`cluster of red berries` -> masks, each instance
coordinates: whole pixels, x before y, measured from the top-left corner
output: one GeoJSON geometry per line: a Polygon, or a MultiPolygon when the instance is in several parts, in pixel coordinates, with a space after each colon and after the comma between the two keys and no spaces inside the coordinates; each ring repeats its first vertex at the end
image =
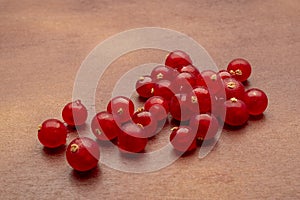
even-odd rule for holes
{"type": "MultiPolygon", "coordinates": [[[[135,111],[134,104],[128,97],[118,96],[111,99],[107,106],[107,110],[97,113],[91,123],[91,130],[98,140],[103,141],[117,140],[117,145],[121,152],[132,153],[138,153],[144,151],[149,138],[159,133],[167,120],[171,117],[180,123],[180,127],[173,127],[170,136],[170,141],[175,150],[183,153],[195,150],[199,141],[214,139],[220,127],[220,123],[224,122],[231,126],[241,126],[246,123],[250,115],[261,115],[267,107],[268,99],[264,92],[255,88],[246,91],[243,84],[249,77],[251,73],[251,66],[245,59],[236,59],[230,62],[227,69],[216,72],[210,70],[200,71],[192,64],[192,60],[185,52],[178,50],[169,53],[165,61],[165,65],[159,65],[152,70],[151,74],[142,76],[136,83],[136,92],[145,100],[144,107],[135,111]]],[[[75,170],[82,171],[90,170],[97,165],[100,155],[98,143],[86,137],[74,139],[69,145],[66,153],[67,161],[75,170]]],[[[67,130],[63,123],[55,119],[50,119],[43,123],[38,133],[38,138],[43,145],[50,148],[54,148],[66,144],[67,130]]],[[[79,126],[85,123],[87,116],[87,110],[79,100],[66,105],[62,112],[63,119],[70,126],[79,126]]]]}

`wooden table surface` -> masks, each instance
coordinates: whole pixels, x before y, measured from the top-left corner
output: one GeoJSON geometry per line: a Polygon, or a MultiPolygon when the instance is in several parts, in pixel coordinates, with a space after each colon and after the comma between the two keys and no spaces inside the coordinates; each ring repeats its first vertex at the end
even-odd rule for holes
{"type": "MultiPolygon", "coordinates": [[[[300,199],[300,149],[299,140],[300,58],[300,4],[299,0],[235,1],[202,0],[180,1],[142,1],[128,0],[124,1],[110,0],[100,1],[92,0],[40,1],[28,0],[24,1],[0,0],[0,45],[1,71],[0,88],[1,98],[0,117],[1,121],[0,170],[0,199],[300,199]],[[136,174],[121,172],[102,165],[88,175],[81,175],[73,171],[65,162],[64,148],[54,153],[43,149],[37,139],[37,125],[46,119],[52,117],[60,119],[62,106],[71,100],[74,79],[81,63],[88,54],[98,43],[119,32],[134,28],[154,26],[172,29],[187,34],[205,47],[219,67],[223,69],[232,58],[245,57],[253,64],[253,72],[248,86],[262,88],[269,95],[269,106],[262,119],[249,121],[247,126],[238,130],[224,130],[214,149],[206,158],[199,160],[196,153],[182,158],[166,168],[152,173],[136,174]]],[[[120,76],[133,67],[146,62],[162,62],[164,57],[161,51],[143,50],[124,56],[111,65],[109,73],[101,81],[105,84],[97,90],[97,110],[105,108],[111,90],[120,76]]]]}

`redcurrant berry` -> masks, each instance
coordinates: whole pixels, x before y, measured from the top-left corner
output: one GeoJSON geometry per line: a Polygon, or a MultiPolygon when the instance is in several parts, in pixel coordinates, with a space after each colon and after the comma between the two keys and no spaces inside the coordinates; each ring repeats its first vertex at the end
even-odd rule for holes
{"type": "Polygon", "coordinates": [[[204,86],[200,87],[198,87],[194,88],[192,92],[190,93],[189,97],[192,103],[198,105],[200,114],[201,113],[204,113],[211,112],[212,105],[211,101],[211,97],[209,92],[207,88],[204,86]]]}
{"type": "Polygon", "coordinates": [[[183,66],[179,71],[180,73],[184,73],[184,72],[192,74],[195,78],[198,77],[198,76],[200,73],[196,67],[192,65],[186,65],[188,66],[183,66]]]}
{"type": "Polygon", "coordinates": [[[134,113],[134,105],[132,101],[128,98],[123,96],[117,96],[110,100],[110,101],[107,106],[107,111],[112,114],[114,119],[115,119],[119,126],[123,123],[124,123],[130,120],[132,117],[134,113]]]}
{"type": "Polygon", "coordinates": [[[172,81],[175,77],[177,73],[178,75],[178,72],[172,68],[162,65],[160,65],[156,67],[152,70],[151,75],[152,78],[154,82],[156,82],[160,80],[167,80],[172,81]]]}
{"type": "Polygon", "coordinates": [[[115,139],[120,131],[120,129],[115,120],[113,117],[113,115],[105,111],[104,111],[96,114],[92,120],[91,125],[91,127],[92,131],[97,138],[98,139],[104,141],[111,140],[115,139]]]}
{"type": "Polygon", "coordinates": [[[247,106],[248,110],[250,115],[259,115],[263,113],[266,109],[268,105],[268,98],[266,94],[261,90],[256,88],[254,88],[246,91],[244,98],[244,101],[247,106]]]}
{"type": "Polygon", "coordinates": [[[176,93],[188,93],[192,91],[193,87],[195,87],[196,83],[196,80],[194,76],[195,75],[185,72],[183,73],[178,74],[172,82],[171,87],[172,91],[174,91],[176,93]]]}
{"type": "Polygon", "coordinates": [[[188,54],[180,50],[176,50],[168,54],[165,61],[165,65],[172,68],[179,70],[184,66],[192,64],[192,60],[190,58],[188,54]]]}
{"type": "Polygon", "coordinates": [[[154,90],[154,96],[160,96],[167,100],[168,102],[174,95],[174,94],[171,88],[171,82],[168,80],[161,80],[157,82],[155,87],[154,90]]]}
{"type": "Polygon", "coordinates": [[[190,120],[189,125],[192,129],[197,131],[197,139],[202,140],[209,140],[213,138],[214,138],[218,131],[219,126],[218,121],[214,115],[206,114],[199,114],[192,116],[190,120]]]}
{"type": "Polygon", "coordinates": [[[146,111],[148,111],[159,121],[166,119],[169,112],[169,102],[164,99],[163,97],[158,96],[154,96],[150,98],[145,102],[145,103],[144,107],[146,111]]]}
{"type": "Polygon", "coordinates": [[[197,107],[198,105],[193,103],[187,94],[180,94],[182,93],[174,95],[170,102],[170,114],[171,114],[173,118],[179,121],[185,121],[189,120],[192,115],[197,112],[197,107]]]}
{"type": "Polygon", "coordinates": [[[196,132],[191,129],[190,127],[186,126],[182,126],[180,127],[176,127],[172,128],[172,132],[170,135],[170,141],[172,145],[174,148],[175,149],[180,152],[189,152],[194,150],[197,148],[196,137],[196,132]]]}
{"type": "Polygon", "coordinates": [[[241,58],[239,58],[232,60],[228,65],[227,70],[234,78],[242,82],[246,81],[250,76],[251,74],[251,67],[250,63],[246,60],[241,58]]]}
{"type": "Polygon", "coordinates": [[[231,99],[226,101],[224,104],[225,104],[226,114],[225,119],[225,123],[232,126],[240,126],[246,123],[249,117],[249,115],[246,104],[242,101],[235,98],[231,98],[231,99]]]}
{"type": "Polygon", "coordinates": [[[148,98],[152,96],[153,96],[155,84],[152,80],[151,76],[147,76],[147,75],[139,78],[139,79],[136,83],[136,90],[139,95],[140,96],[144,98],[148,98]]]}
{"type": "Polygon", "coordinates": [[[118,146],[121,152],[129,152],[136,153],[140,152],[144,150],[147,144],[148,140],[145,136],[145,135],[144,131],[142,127],[130,122],[128,122],[122,126],[121,131],[118,136],[118,146]]]}
{"type": "Polygon", "coordinates": [[[205,83],[198,83],[198,85],[206,85],[210,93],[213,95],[217,94],[219,91],[223,89],[223,85],[221,79],[216,72],[215,72],[211,70],[206,70],[201,73],[201,74],[205,83]]]}
{"type": "Polygon", "coordinates": [[[228,78],[223,80],[224,84],[224,86],[227,100],[228,99],[230,99],[234,97],[238,99],[243,100],[245,92],[245,90],[244,86],[241,82],[236,80],[237,79],[232,78],[228,78]]]}
{"type": "Polygon", "coordinates": [[[157,121],[151,113],[147,111],[139,111],[141,112],[137,112],[133,115],[132,119],[134,123],[142,127],[144,130],[145,137],[150,137],[154,136],[157,132],[156,133],[157,125],[157,121]]]}
{"type": "Polygon", "coordinates": [[[96,167],[98,163],[100,157],[100,153],[99,146],[96,142],[89,138],[85,137],[81,138],[77,138],[72,141],[68,146],[67,150],[66,151],[66,157],[67,161],[72,168],[78,171],[84,172],[92,169],[96,167]]]}
{"type": "Polygon", "coordinates": [[[38,131],[38,138],[41,144],[49,148],[55,148],[65,144],[66,143],[67,131],[67,130],[64,124],[60,121],[56,119],[49,119],[45,121],[44,121],[40,127],[38,131]]]}
{"type": "Polygon", "coordinates": [[[82,104],[80,100],[76,100],[76,101],[68,103],[63,109],[62,112],[62,117],[63,119],[68,125],[73,126],[79,126],[84,124],[86,120],[88,115],[86,107],[82,104]]]}

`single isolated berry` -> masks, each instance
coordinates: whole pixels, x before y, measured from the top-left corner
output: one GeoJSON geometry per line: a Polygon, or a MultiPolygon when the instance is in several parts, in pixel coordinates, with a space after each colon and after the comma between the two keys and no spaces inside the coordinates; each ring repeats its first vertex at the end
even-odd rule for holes
{"type": "Polygon", "coordinates": [[[152,70],[151,75],[153,81],[156,82],[162,80],[167,80],[172,81],[178,73],[177,71],[172,68],[171,68],[163,65],[159,65],[157,66],[152,70]]]}
{"type": "Polygon", "coordinates": [[[134,106],[133,102],[129,98],[122,96],[117,96],[110,100],[110,101],[107,106],[107,111],[112,114],[114,119],[115,119],[119,126],[123,123],[128,122],[132,117],[134,113],[134,106]]]}
{"type": "Polygon", "coordinates": [[[268,98],[266,94],[261,90],[256,88],[251,88],[253,89],[250,89],[245,92],[244,101],[247,106],[248,110],[250,115],[259,115],[263,113],[266,109],[268,105],[268,98]]]}
{"type": "Polygon", "coordinates": [[[45,121],[44,121],[40,127],[39,126],[38,134],[38,138],[41,144],[49,148],[56,148],[66,143],[67,134],[67,130],[64,124],[60,121],[56,119],[49,119],[45,121]]]}
{"type": "Polygon", "coordinates": [[[186,126],[182,126],[180,127],[175,127],[171,129],[172,131],[170,135],[170,143],[172,144],[173,148],[182,153],[189,152],[194,150],[197,148],[196,135],[196,131],[193,131],[190,127],[186,126]]]}
{"type": "Polygon", "coordinates": [[[79,126],[84,124],[87,118],[88,114],[86,107],[82,104],[80,100],[76,100],[76,101],[68,103],[63,109],[62,112],[62,117],[63,119],[68,125],[73,126],[79,126]]]}
{"type": "Polygon", "coordinates": [[[158,96],[154,96],[150,98],[145,102],[144,107],[145,110],[150,112],[158,121],[164,120],[167,118],[169,111],[169,102],[162,97],[158,96]]]}
{"type": "Polygon", "coordinates": [[[154,92],[155,83],[153,81],[151,77],[151,76],[146,75],[139,78],[136,83],[136,90],[139,95],[140,96],[144,98],[148,98],[152,96],[153,96],[154,92]]]}
{"type": "Polygon", "coordinates": [[[158,124],[157,125],[157,120],[150,112],[146,111],[138,111],[133,115],[132,119],[134,123],[140,126],[144,129],[145,134],[144,137],[150,137],[154,136],[157,132],[156,131],[158,124]]]}
{"type": "Polygon", "coordinates": [[[246,104],[242,101],[235,98],[230,98],[232,99],[228,100],[224,103],[226,111],[225,122],[227,124],[233,126],[241,126],[245,124],[248,120],[249,116],[248,110],[246,104]]]}
{"type": "Polygon", "coordinates": [[[251,67],[250,63],[246,60],[241,58],[239,58],[232,60],[228,65],[227,70],[234,78],[242,82],[246,81],[250,76],[251,74],[251,67]]]}
{"type": "Polygon", "coordinates": [[[179,50],[176,50],[168,54],[165,61],[165,65],[169,67],[173,68],[177,70],[181,70],[182,67],[192,64],[192,61],[188,54],[183,51],[179,50]]]}
{"type": "Polygon", "coordinates": [[[228,78],[223,80],[226,96],[227,99],[230,99],[234,97],[238,99],[243,100],[245,92],[245,89],[243,84],[239,81],[233,78],[228,78]]]}
{"type": "Polygon", "coordinates": [[[67,150],[66,151],[66,157],[67,161],[72,168],[76,170],[81,172],[88,171],[96,167],[98,163],[100,157],[100,153],[99,146],[96,142],[91,139],[86,137],[81,137],[83,138],[77,138],[72,141],[68,146],[67,150]]]}
{"type": "Polygon", "coordinates": [[[189,125],[193,130],[196,130],[197,134],[196,138],[199,140],[209,140],[213,138],[214,138],[218,131],[219,125],[218,121],[214,115],[208,114],[198,114],[193,116],[192,116],[190,120],[189,125]]]}
{"type": "Polygon", "coordinates": [[[121,131],[119,135],[118,136],[118,147],[121,152],[127,152],[136,153],[140,152],[144,150],[147,144],[148,140],[145,134],[144,129],[140,126],[134,123],[130,122],[128,122],[121,127],[121,131]]]}
{"type": "Polygon", "coordinates": [[[114,116],[106,111],[104,111],[96,114],[92,120],[91,124],[91,128],[93,133],[99,140],[106,141],[115,139],[120,131],[120,129],[118,125],[113,117],[114,116]]]}

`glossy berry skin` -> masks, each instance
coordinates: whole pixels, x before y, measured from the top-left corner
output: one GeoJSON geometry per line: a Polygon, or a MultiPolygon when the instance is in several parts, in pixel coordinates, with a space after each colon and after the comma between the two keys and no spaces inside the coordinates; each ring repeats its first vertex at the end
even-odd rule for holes
{"type": "Polygon", "coordinates": [[[97,138],[99,140],[103,141],[107,141],[115,139],[120,131],[120,129],[113,117],[114,116],[106,111],[104,111],[96,114],[92,120],[91,124],[91,128],[93,133],[97,138]]]}
{"type": "Polygon", "coordinates": [[[194,150],[197,148],[196,137],[196,132],[191,129],[190,127],[186,126],[180,126],[182,127],[178,127],[172,128],[172,131],[170,135],[170,143],[172,144],[173,148],[180,152],[184,153],[185,152],[189,152],[194,150]]]}
{"type": "Polygon", "coordinates": [[[154,96],[150,98],[145,102],[144,107],[145,110],[148,111],[159,121],[166,119],[169,112],[169,102],[162,97],[158,96],[154,96]]]}
{"type": "Polygon", "coordinates": [[[192,115],[197,112],[197,104],[193,104],[191,101],[191,100],[187,94],[177,94],[171,99],[170,104],[170,113],[174,119],[178,120],[179,121],[185,121],[189,120],[192,115]]]}
{"type": "Polygon", "coordinates": [[[227,124],[233,126],[240,126],[244,125],[247,121],[249,117],[248,109],[247,108],[246,104],[242,101],[235,98],[230,98],[232,99],[228,100],[224,103],[226,111],[225,122],[227,124]]]}
{"type": "Polygon", "coordinates": [[[238,99],[243,100],[245,92],[245,90],[244,86],[241,82],[236,80],[237,79],[232,78],[228,78],[223,80],[226,95],[226,99],[230,99],[234,97],[238,99]]]}
{"type": "Polygon", "coordinates": [[[44,121],[40,127],[38,131],[38,138],[41,144],[48,148],[55,148],[65,144],[66,143],[67,131],[67,130],[64,124],[60,121],[56,119],[49,119],[45,121],[44,121]]]}
{"type": "Polygon", "coordinates": [[[175,77],[177,73],[178,75],[178,72],[172,68],[171,68],[163,65],[159,65],[157,66],[152,70],[151,75],[153,81],[156,82],[162,80],[167,80],[172,81],[175,77]]]}
{"type": "Polygon", "coordinates": [[[146,111],[139,111],[141,112],[137,112],[133,115],[132,119],[134,123],[142,127],[144,130],[145,137],[151,137],[155,135],[156,135],[157,131],[156,133],[157,125],[158,127],[157,121],[153,115],[150,112],[146,111]]]}
{"type": "Polygon", "coordinates": [[[168,102],[174,95],[174,93],[171,88],[171,82],[168,80],[161,80],[157,82],[155,87],[154,90],[154,96],[160,96],[167,100],[168,102]]]}
{"type": "Polygon", "coordinates": [[[152,79],[151,76],[146,75],[141,77],[137,80],[136,85],[136,90],[139,95],[140,96],[144,98],[148,98],[152,96],[153,96],[155,84],[152,79]]]}
{"type": "Polygon", "coordinates": [[[194,75],[186,72],[184,72],[179,74],[178,74],[172,82],[171,87],[172,91],[174,91],[176,93],[186,93],[191,92],[193,88],[194,88],[196,84],[196,80],[194,75]]]}
{"type": "Polygon", "coordinates": [[[81,172],[88,171],[94,168],[98,165],[98,163],[100,156],[100,152],[99,147],[97,143],[91,139],[86,137],[81,137],[83,138],[77,138],[72,141],[68,146],[66,152],[66,157],[67,161],[72,168],[76,170],[81,172]]]}
{"type": "Polygon", "coordinates": [[[208,89],[211,94],[214,95],[216,94],[223,89],[223,84],[221,79],[216,72],[215,72],[211,70],[206,70],[201,73],[201,74],[203,78],[204,83],[202,83],[198,81],[198,85],[203,86],[207,86],[208,89]]]}
{"type": "Polygon", "coordinates": [[[196,78],[200,73],[198,69],[194,66],[190,64],[191,65],[184,66],[178,71],[181,73],[182,73],[186,72],[191,74],[196,78]]]}
{"type": "Polygon", "coordinates": [[[232,78],[232,75],[226,70],[220,70],[217,74],[220,78],[224,80],[224,79],[231,78],[232,78]]]}
{"type": "Polygon", "coordinates": [[[76,101],[68,103],[63,109],[62,112],[62,117],[63,119],[68,125],[73,126],[79,126],[84,124],[86,120],[88,115],[86,107],[82,104],[80,100],[76,100],[76,101]]]}
{"type": "Polygon", "coordinates": [[[256,88],[251,88],[253,89],[250,89],[245,92],[244,101],[247,106],[248,110],[250,115],[259,115],[263,113],[266,109],[268,105],[268,98],[266,94],[261,90],[256,88]]]}
{"type": "Polygon", "coordinates": [[[194,104],[198,105],[199,109],[199,113],[206,113],[211,112],[212,105],[211,101],[211,97],[209,92],[207,88],[208,87],[203,86],[202,87],[198,87],[194,88],[192,92],[190,93],[189,97],[191,102],[194,104]]]}
{"type": "Polygon", "coordinates": [[[213,138],[214,138],[218,131],[219,125],[218,121],[215,116],[208,114],[198,114],[193,116],[192,116],[189,123],[189,126],[193,129],[197,131],[197,136],[195,137],[199,140],[209,140],[213,138]]]}
{"type": "Polygon", "coordinates": [[[127,122],[127,121],[131,120],[132,117],[134,113],[134,105],[132,101],[128,98],[123,96],[117,96],[110,100],[110,101],[107,106],[107,109],[108,113],[111,113],[119,126],[123,123],[127,122]]]}
{"type": "Polygon", "coordinates": [[[121,152],[127,152],[136,153],[140,152],[144,150],[147,144],[148,140],[144,132],[143,128],[142,128],[134,123],[130,122],[128,122],[122,126],[121,131],[119,134],[118,139],[118,147],[121,152]]]}
{"type": "Polygon", "coordinates": [[[169,67],[173,68],[177,70],[179,70],[184,66],[186,66],[192,64],[192,61],[188,54],[183,51],[179,50],[176,50],[168,54],[165,61],[165,65],[169,67]]]}
{"type": "Polygon", "coordinates": [[[227,70],[234,78],[242,82],[246,81],[250,76],[252,71],[250,63],[246,60],[241,58],[239,58],[232,60],[228,65],[227,70]]]}

